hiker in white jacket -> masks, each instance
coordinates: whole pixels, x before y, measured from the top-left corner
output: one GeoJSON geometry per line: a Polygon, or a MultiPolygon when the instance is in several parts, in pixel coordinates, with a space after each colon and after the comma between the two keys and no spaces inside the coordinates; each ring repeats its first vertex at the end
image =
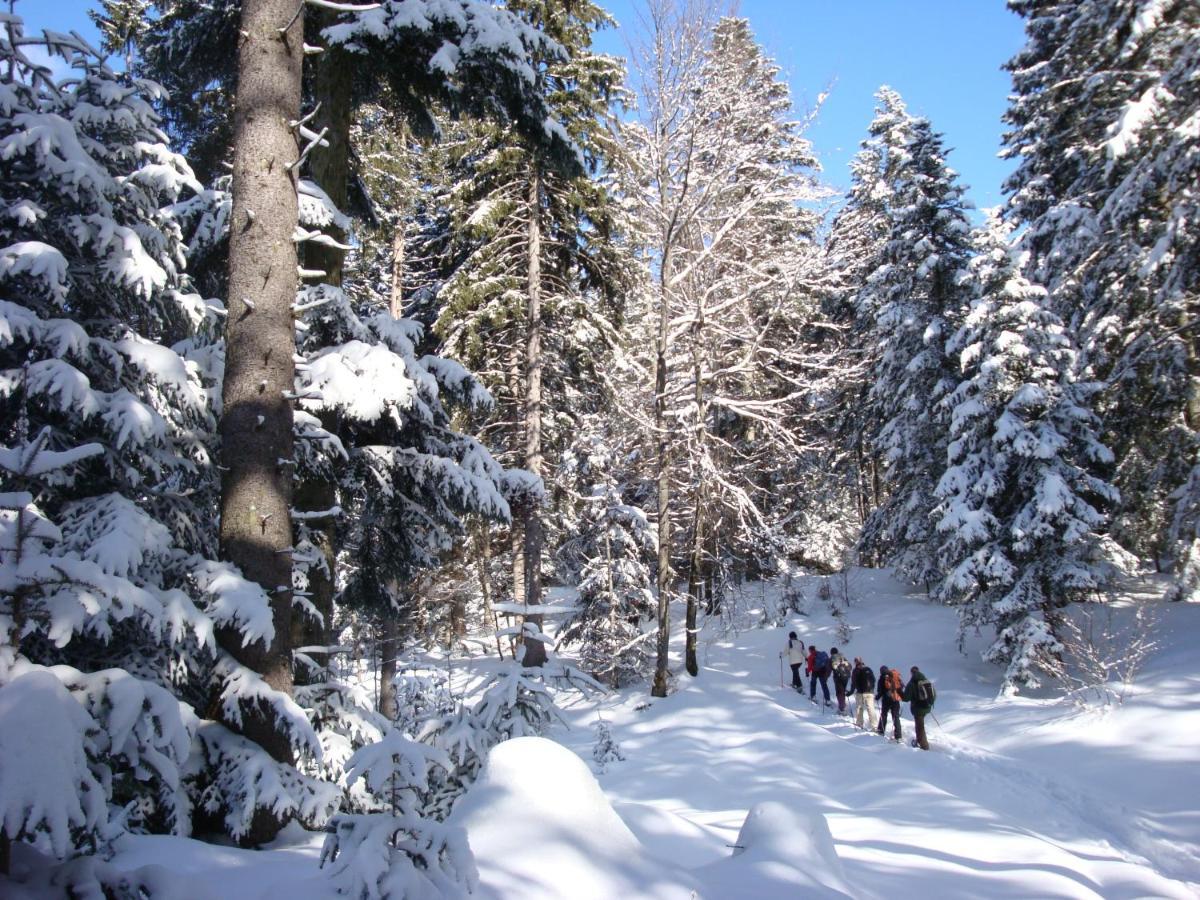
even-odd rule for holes
{"type": "Polygon", "coordinates": [[[796,631],[789,632],[787,649],[779,654],[782,658],[786,655],[792,674],[792,687],[798,690],[803,691],[803,683],[799,668],[805,664],[806,652],[804,642],[797,637],[796,631]]]}

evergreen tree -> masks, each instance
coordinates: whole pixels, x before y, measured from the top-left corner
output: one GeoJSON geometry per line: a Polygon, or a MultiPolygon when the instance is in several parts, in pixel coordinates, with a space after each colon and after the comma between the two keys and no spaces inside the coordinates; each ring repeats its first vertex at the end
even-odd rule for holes
{"type": "Polygon", "coordinates": [[[182,270],[184,250],[173,208],[181,196],[200,189],[184,160],[168,148],[151,105],[157,86],[112,72],[75,38],[43,37],[40,42],[70,65],[71,77],[59,83],[25,56],[20,20],[6,19],[1,70],[12,102],[0,117],[0,154],[5,161],[0,187],[11,211],[0,232],[4,300],[0,350],[5,453],[3,483],[18,540],[6,548],[3,600],[9,646],[0,680],[47,665],[91,717],[88,751],[119,828],[187,833],[196,819],[223,818],[234,837],[244,837],[262,810],[295,812],[311,825],[323,823],[333,799],[327,790],[215,722],[198,721],[192,709],[213,710],[235,728],[247,707],[277,717],[289,746],[312,756],[321,751],[301,710],[216,645],[216,631],[249,648],[269,643],[275,634],[267,594],[215,558],[214,402],[221,358],[213,340],[221,308],[194,295],[182,270]],[[21,522],[43,523],[29,532],[21,522]],[[125,713],[145,708],[145,718],[125,713]]]}
{"type": "MultiPolygon", "coordinates": [[[[822,324],[815,328],[814,343],[829,361],[829,371],[816,379],[812,389],[822,421],[828,422],[828,437],[820,443],[827,448],[832,471],[849,483],[860,530],[880,500],[879,474],[883,465],[874,443],[876,425],[865,415],[876,360],[874,343],[874,310],[858,301],[870,274],[882,264],[882,256],[890,231],[888,208],[894,186],[888,178],[889,129],[881,129],[862,142],[861,148],[850,163],[851,185],[842,208],[834,217],[824,248],[828,278],[822,297],[822,324]]],[[[898,164],[893,152],[889,163],[893,168],[898,164]]],[[[878,109],[877,118],[885,114],[885,108],[878,109]]]]}
{"type": "Polygon", "coordinates": [[[579,643],[582,667],[594,677],[615,689],[644,678],[652,667],[652,631],[644,630],[641,623],[651,621],[654,611],[651,565],[657,551],[655,535],[643,510],[625,503],[618,480],[620,459],[603,437],[579,439],[565,456],[564,467],[573,478],[583,507],[574,536],[574,551],[583,562],[578,578],[579,613],[564,622],[558,640],[564,646],[579,643]]]}
{"type": "Polygon", "coordinates": [[[1039,684],[1038,672],[1061,675],[1063,649],[1058,636],[1063,607],[1074,600],[1089,599],[1112,575],[1104,535],[1105,509],[1119,497],[1099,472],[1112,461],[1112,454],[1097,438],[1098,421],[1087,406],[1097,386],[1074,380],[1075,352],[1062,322],[1048,307],[1045,291],[1022,278],[1020,257],[1009,246],[1009,230],[994,219],[979,237],[979,254],[971,265],[975,295],[968,317],[946,345],[960,361],[963,379],[939,404],[950,418],[949,464],[938,485],[938,531],[942,534],[941,558],[946,574],[934,596],[959,607],[961,636],[970,629],[994,624],[997,636],[984,658],[1005,666],[1004,692],[1039,684]]]}
{"type": "Polygon", "coordinates": [[[88,10],[88,15],[102,35],[102,49],[110,53],[123,53],[126,75],[133,72],[133,57],[149,29],[148,14],[152,0],[100,0],[100,10],[88,10]]]}
{"type": "Polygon", "coordinates": [[[966,306],[964,278],[971,248],[962,187],[957,184],[955,173],[946,166],[941,138],[925,119],[908,116],[898,95],[886,87],[878,94],[882,106],[871,131],[888,142],[884,172],[892,187],[888,203],[889,235],[878,267],[871,273],[858,299],[861,315],[873,316],[872,338],[876,349],[875,378],[869,392],[866,416],[877,429],[873,440],[884,462],[883,480],[886,494],[864,527],[863,545],[895,565],[901,576],[929,585],[938,575],[933,521],[934,489],[944,464],[945,422],[938,412],[938,402],[949,388],[953,373],[943,348],[949,331],[966,306]]]}
{"type": "Polygon", "coordinates": [[[1083,377],[1105,383],[1097,408],[1118,463],[1113,480],[1123,496],[1111,528],[1126,548],[1170,566],[1192,545],[1196,519],[1189,472],[1197,459],[1197,367],[1195,305],[1200,266],[1192,223],[1196,221],[1195,183],[1200,164],[1194,125],[1200,106],[1194,75],[1200,48],[1200,9],[1184,0],[1090,0],[1081,3],[1017,0],[1010,6],[1026,20],[1027,43],[1008,65],[1014,81],[1004,151],[1019,164],[1006,186],[1011,193],[1007,216],[1023,229],[1021,240],[1029,255],[1027,275],[1048,289],[1053,306],[1079,340],[1083,377]]]}
{"type": "MultiPolygon", "coordinates": [[[[447,186],[451,232],[457,237],[448,249],[459,257],[438,297],[441,309],[436,327],[446,350],[483,375],[485,384],[498,397],[500,410],[490,429],[507,463],[523,468],[538,480],[557,469],[558,458],[578,417],[603,402],[603,392],[589,391],[614,340],[622,262],[613,235],[613,211],[606,189],[591,175],[613,155],[607,128],[611,106],[620,95],[623,72],[617,60],[591,51],[592,34],[612,20],[593,3],[567,5],[540,1],[509,4],[509,8],[549,35],[562,48],[563,58],[535,57],[539,86],[554,120],[579,150],[585,173],[558,171],[539,145],[508,129],[484,124],[459,129],[451,154],[451,182],[447,186]]],[[[519,514],[514,529],[514,597],[533,606],[540,602],[545,518],[544,495],[536,491],[510,498],[519,514]]],[[[527,647],[526,662],[540,665],[540,644],[527,647]]]]}

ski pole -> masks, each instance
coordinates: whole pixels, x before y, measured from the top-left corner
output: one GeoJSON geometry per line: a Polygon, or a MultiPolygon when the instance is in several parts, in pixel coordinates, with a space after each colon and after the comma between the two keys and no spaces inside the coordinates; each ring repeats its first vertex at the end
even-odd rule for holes
{"type": "Polygon", "coordinates": [[[779,660],[780,664],[780,685],[782,689],[785,686],[784,679],[783,662],[782,653],[779,660]]]}

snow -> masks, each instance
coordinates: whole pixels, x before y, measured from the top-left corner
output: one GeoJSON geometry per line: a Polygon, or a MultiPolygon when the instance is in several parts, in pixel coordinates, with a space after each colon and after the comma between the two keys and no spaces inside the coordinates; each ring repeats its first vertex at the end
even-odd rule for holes
{"type": "Polygon", "coordinates": [[[569,750],[552,741],[537,737],[521,737],[502,743],[491,752],[483,772],[456,809],[450,820],[466,828],[477,861],[504,862],[481,867],[480,898],[552,898],[568,896],[582,900],[616,898],[688,898],[693,888],[687,875],[653,858],[612,807],[585,762],[569,750]]]}
{"type": "MultiPolygon", "coordinates": [[[[956,647],[957,616],[879,571],[853,569],[846,580],[852,604],[836,619],[819,603],[764,628],[758,605],[779,599],[778,587],[750,585],[700,631],[700,678],[680,677],[672,697],[651,700],[644,685],[564,704],[567,726],[555,726],[546,738],[518,737],[499,745],[447,824],[465,828],[480,881],[474,897],[614,898],[723,898],[951,896],[992,897],[1195,897],[1200,889],[1200,814],[1197,810],[1195,734],[1200,733],[1200,605],[1161,603],[1163,582],[1152,579],[1127,584],[1113,614],[1129,618],[1136,599],[1158,614],[1160,647],[1122,705],[1085,710],[1045,690],[998,701],[1003,670],[979,660],[991,635],[971,636],[962,655],[956,647]],[[833,645],[875,667],[919,665],[939,689],[929,753],[884,741],[782,687],[779,653],[790,630],[823,648],[833,645]],[[598,713],[626,759],[591,764],[598,713]],[[837,632],[841,621],[850,624],[850,639],[837,632]]],[[[324,835],[291,827],[272,848],[258,853],[171,837],[127,835],[118,841],[112,866],[129,873],[154,863],[163,882],[192,883],[195,896],[335,900],[334,880],[318,864],[324,835]]],[[[455,692],[479,689],[499,663],[479,655],[454,661],[455,692]]],[[[792,589],[813,599],[823,579],[803,576],[792,589]]],[[[279,791],[281,803],[297,796],[258,771],[259,784],[279,791]]],[[[671,651],[676,662],[683,642],[677,627],[671,651]]],[[[221,726],[205,725],[207,740],[223,743],[213,732],[221,726]]],[[[903,725],[907,738],[912,727],[905,707],[903,725]]]]}
{"type": "Polygon", "coordinates": [[[54,676],[42,670],[25,673],[0,687],[0,817],[0,827],[9,835],[41,836],[50,850],[61,857],[71,848],[71,829],[91,830],[105,821],[106,807],[103,789],[87,767],[85,748],[92,746],[89,734],[95,731],[95,723],[54,676]]]}

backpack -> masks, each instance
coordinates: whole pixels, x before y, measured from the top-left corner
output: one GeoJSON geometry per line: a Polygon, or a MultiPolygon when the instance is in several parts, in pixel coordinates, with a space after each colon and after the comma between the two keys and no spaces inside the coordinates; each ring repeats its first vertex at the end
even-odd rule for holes
{"type": "Polygon", "coordinates": [[[932,708],[936,699],[936,691],[932,682],[927,679],[921,679],[916,686],[916,698],[920,704],[932,708]]]}
{"type": "Polygon", "coordinates": [[[863,666],[863,694],[874,694],[875,690],[875,672],[872,672],[870,666],[863,666]]]}
{"type": "Polygon", "coordinates": [[[894,670],[889,670],[884,679],[883,689],[892,700],[899,702],[902,696],[903,687],[899,673],[894,670]]]}
{"type": "Polygon", "coordinates": [[[873,693],[875,686],[875,674],[869,667],[863,666],[855,676],[855,685],[856,691],[863,693],[873,693]]]}
{"type": "Polygon", "coordinates": [[[818,651],[814,659],[813,668],[814,673],[822,673],[827,672],[827,668],[829,664],[829,655],[824,651],[818,651]]]}
{"type": "Polygon", "coordinates": [[[851,665],[848,659],[843,655],[839,654],[833,666],[835,675],[841,678],[848,678],[850,674],[851,665]]]}

